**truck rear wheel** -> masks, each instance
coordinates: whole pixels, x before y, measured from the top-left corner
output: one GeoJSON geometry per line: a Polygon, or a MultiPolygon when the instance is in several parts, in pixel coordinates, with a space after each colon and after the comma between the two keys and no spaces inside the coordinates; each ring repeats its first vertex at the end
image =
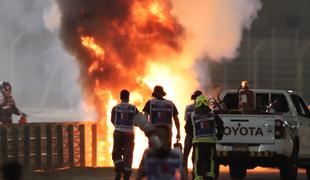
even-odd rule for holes
{"type": "Polygon", "coordinates": [[[229,167],[230,173],[230,177],[233,179],[243,179],[245,178],[247,173],[247,169],[245,167],[236,165],[230,165],[229,167]]]}
{"type": "Polygon", "coordinates": [[[280,179],[283,180],[295,180],[297,179],[298,171],[298,166],[297,168],[296,164],[284,163],[286,164],[281,165],[280,168],[280,179]]]}
{"type": "Polygon", "coordinates": [[[215,166],[215,170],[214,168],[215,176],[215,180],[219,178],[218,177],[220,172],[220,166],[216,161],[215,166]]]}
{"type": "Polygon", "coordinates": [[[280,179],[283,180],[296,180],[298,175],[298,164],[297,166],[298,158],[298,143],[294,143],[293,150],[290,158],[287,159],[284,163],[280,165],[280,179]]]}
{"type": "Polygon", "coordinates": [[[307,179],[310,180],[310,167],[306,168],[306,171],[307,179]]]}

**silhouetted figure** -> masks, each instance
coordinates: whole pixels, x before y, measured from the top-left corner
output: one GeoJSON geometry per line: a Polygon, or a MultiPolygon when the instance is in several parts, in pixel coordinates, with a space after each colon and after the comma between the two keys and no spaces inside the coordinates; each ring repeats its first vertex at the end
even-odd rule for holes
{"type": "Polygon", "coordinates": [[[5,162],[7,163],[3,164],[2,168],[1,168],[3,180],[20,180],[22,179],[23,171],[23,166],[17,161],[12,161],[8,162],[5,162]]]}
{"type": "MultiPolygon", "coordinates": [[[[1,83],[0,81],[0,124],[7,125],[9,125],[13,123],[12,118],[12,114],[18,115],[24,118],[21,119],[26,119],[25,117],[27,116],[27,115],[19,110],[16,105],[14,99],[12,95],[12,87],[9,82],[2,81],[1,83]]],[[[23,120],[25,121],[27,120],[23,120]]]]}
{"type": "Polygon", "coordinates": [[[160,141],[161,139],[162,146],[159,150],[149,149],[145,150],[144,154],[139,167],[137,176],[136,180],[142,180],[145,176],[149,180],[185,180],[186,176],[182,167],[182,156],[181,152],[175,149],[171,149],[170,141],[169,136],[169,131],[171,130],[168,126],[164,126],[157,130],[160,141]]]}
{"type": "Polygon", "coordinates": [[[112,157],[115,166],[115,170],[116,174],[115,180],[120,180],[123,172],[124,180],[129,180],[132,172],[132,166],[134,146],[134,116],[139,112],[135,106],[129,103],[129,98],[130,94],[128,90],[122,90],[120,94],[121,103],[115,106],[112,110],[111,117],[111,121],[115,127],[114,136],[113,134],[114,139],[112,157]]]}
{"type": "Polygon", "coordinates": [[[185,127],[186,133],[193,136],[193,150],[195,154],[194,159],[195,157],[194,170],[194,180],[212,180],[216,179],[217,170],[215,169],[216,165],[215,158],[216,160],[216,141],[222,139],[224,130],[223,122],[218,115],[211,110],[209,106],[209,102],[206,97],[201,95],[196,98],[195,103],[195,110],[191,116],[191,121],[187,121],[185,127]]]}
{"type": "MultiPolygon", "coordinates": [[[[192,139],[193,139],[192,135],[186,134],[185,140],[184,143],[183,163],[184,168],[185,172],[188,172],[187,163],[188,165],[188,157],[192,147],[192,139]]],[[[202,92],[199,90],[197,90],[192,94],[191,99],[192,101],[193,99],[193,103],[186,106],[185,114],[184,116],[185,122],[190,121],[191,121],[191,115],[195,110],[195,100],[198,96],[202,95],[202,92]]],[[[192,157],[192,161],[194,162],[193,155],[192,157]]]]}
{"type": "Polygon", "coordinates": [[[178,142],[179,141],[181,137],[180,136],[180,124],[178,116],[178,111],[175,105],[172,101],[165,99],[164,97],[166,94],[162,86],[155,86],[152,94],[153,98],[146,103],[143,109],[144,115],[145,113],[146,118],[148,118],[150,123],[154,126],[157,131],[168,133],[168,138],[170,146],[171,146],[172,136],[172,120],[173,118],[174,122],[177,132],[176,138],[178,142]],[[169,131],[161,131],[161,129],[166,129],[167,127],[171,130],[169,131]]]}

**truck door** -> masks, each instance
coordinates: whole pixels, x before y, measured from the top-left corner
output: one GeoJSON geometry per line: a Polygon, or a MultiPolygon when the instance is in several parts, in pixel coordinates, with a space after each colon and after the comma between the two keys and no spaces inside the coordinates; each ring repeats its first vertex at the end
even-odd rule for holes
{"type": "Polygon", "coordinates": [[[309,111],[303,99],[297,95],[293,94],[292,93],[291,97],[294,105],[296,109],[296,111],[298,115],[297,120],[299,124],[299,133],[300,143],[299,156],[303,158],[309,158],[310,156],[310,138],[309,140],[310,134],[310,116],[309,111]]]}

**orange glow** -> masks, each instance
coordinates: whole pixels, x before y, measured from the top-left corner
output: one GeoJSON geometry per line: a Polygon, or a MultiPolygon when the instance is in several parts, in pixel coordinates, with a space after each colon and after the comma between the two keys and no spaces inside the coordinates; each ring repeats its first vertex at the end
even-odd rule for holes
{"type": "Polygon", "coordinates": [[[92,37],[83,36],[82,35],[81,40],[82,45],[93,51],[93,52],[96,56],[97,57],[101,57],[105,55],[105,53],[104,49],[100,47],[100,46],[96,44],[94,38],[92,37]]]}
{"type": "MultiPolygon", "coordinates": [[[[106,37],[104,42],[99,41],[95,36],[81,34],[80,40],[82,46],[86,49],[91,58],[86,63],[87,74],[89,79],[93,82],[88,88],[92,88],[86,96],[86,100],[90,106],[94,106],[98,114],[97,166],[113,166],[111,155],[113,142],[113,134],[114,128],[110,120],[111,116],[110,111],[119,101],[119,90],[126,88],[131,91],[130,102],[136,105],[140,112],[147,100],[151,98],[151,92],[155,85],[159,85],[163,86],[167,94],[167,99],[173,100],[177,107],[180,113],[181,133],[182,138],[185,138],[183,112],[187,104],[190,104],[190,94],[199,86],[194,72],[192,72],[190,64],[194,60],[192,56],[185,51],[181,51],[178,41],[182,41],[182,38],[173,38],[179,37],[182,32],[182,28],[176,24],[175,20],[170,13],[169,5],[167,1],[159,0],[148,0],[144,1],[134,1],[131,5],[132,12],[126,22],[119,27],[116,21],[110,24],[114,29],[114,33],[119,33],[118,36],[127,36],[126,43],[130,44],[124,52],[130,52],[125,58],[121,58],[118,49],[114,49],[114,41],[113,37],[106,37]],[[99,76],[105,69],[114,70],[116,74],[112,74],[107,80],[105,75],[99,76]],[[129,68],[132,57],[135,61],[134,68],[129,68]],[[123,78],[119,85],[117,78],[123,78]],[[145,32],[146,29],[151,32],[145,32]]],[[[138,167],[144,151],[148,145],[148,141],[143,132],[135,127],[135,145],[133,167],[138,167]]],[[[87,165],[91,165],[91,156],[86,156],[87,165]]],[[[176,131],[174,127],[173,131],[174,135],[172,140],[175,142],[176,131]]],[[[87,145],[86,152],[91,152],[91,146],[87,145]]],[[[86,133],[89,138],[90,134],[86,133]]]]}
{"type": "Polygon", "coordinates": [[[140,25],[144,26],[146,22],[151,20],[156,22],[157,20],[158,26],[165,26],[171,30],[175,30],[174,23],[174,19],[171,15],[168,6],[167,2],[162,0],[153,0],[151,3],[150,1],[144,2],[139,2],[137,1],[133,4],[132,9],[133,10],[132,15],[132,20],[134,21],[136,25],[140,26],[140,25]]]}
{"type": "Polygon", "coordinates": [[[241,83],[241,87],[244,88],[248,87],[248,81],[242,81],[241,83]]]}
{"type": "Polygon", "coordinates": [[[97,58],[98,58],[98,61],[94,61],[89,68],[88,71],[89,74],[93,73],[93,72],[99,68],[100,68],[100,61],[103,61],[104,59],[105,53],[104,49],[100,47],[100,46],[96,44],[94,38],[92,37],[82,36],[81,38],[81,42],[83,46],[90,50],[93,55],[97,58]]]}
{"type": "Polygon", "coordinates": [[[158,17],[160,22],[162,22],[166,21],[166,16],[165,16],[163,7],[160,5],[158,1],[155,1],[154,3],[150,5],[150,12],[154,15],[158,17]]]}
{"type": "MultiPolygon", "coordinates": [[[[119,91],[126,88],[131,92],[130,101],[141,111],[147,100],[151,98],[151,92],[155,85],[162,85],[167,94],[166,98],[173,101],[176,105],[180,113],[179,117],[181,130],[181,143],[183,143],[185,135],[184,128],[185,123],[183,113],[187,104],[191,103],[190,96],[199,86],[196,76],[196,72],[193,72],[192,67],[194,60],[193,47],[188,44],[183,44],[182,27],[179,26],[171,14],[169,5],[166,0],[134,0],[129,8],[129,17],[124,21],[119,24],[117,20],[111,22],[109,26],[112,30],[103,36],[103,38],[95,38],[95,36],[81,34],[80,40],[83,47],[87,49],[91,58],[86,64],[88,80],[93,82],[87,87],[88,93],[86,98],[90,105],[95,106],[98,114],[97,166],[112,166],[113,164],[111,155],[113,142],[113,135],[114,127],[110,121],[112,108],[119,102],[119,91]],[[123,44],[122,49],[116,45],[114,45],[119,43],[123,44]],[[106,68],[110,73],[105,72],[106,68]]],[[[143,132],[135,127],[135,145],[133,161],[133,168],[138,167],[144,151],[148,145],[148,141],[143,132]]],[[[91,156],[86,156],[87,165],[91,165],[91,156]]],[[[86,144],[86,153],[91,152],[91,145],[86,144]]],[[[175,142],[176,129],[173,127],[173,142],[175,142]]],[[[228,172],[228,167],[221,166],[221,171],[228,172]]],[[[264,171],[257,167],[257,172],[264,171]]],[[[189,161],[189,168],[193,164],[189,161]]],[[[101,28],[100,23],[97,28],[101,28]]],[[[86,135],[90,137],[92,133],[86,135]]]]}

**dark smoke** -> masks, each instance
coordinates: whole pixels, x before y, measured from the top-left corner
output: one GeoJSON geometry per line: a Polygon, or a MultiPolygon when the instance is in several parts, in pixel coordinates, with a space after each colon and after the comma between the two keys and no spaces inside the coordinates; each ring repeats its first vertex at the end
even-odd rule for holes
{"type": "MultiPolygon", "coordinates": [[[[100,127],[99,131],[101,141],[106,142],[103,148],[104,154],[109,154],[108,133],[108,129],[106,116],[107,112],[107,106],[111,93],[114,99],[118,99],[119,91],[125,88],[130,91],[134,90],[139,92],[144,98],[150,95],[150,90],[141,80],[146,70],[147,61],[155,61],[172,53],[179,53],[182,49],[181,40],[184,32],[182,27],[170,14],[171,8],[170,3],[166,0],[94,0],[90,1],[80,0],[57,0],[61,14],[60,37],[64,46],[69,52],[75,56],[80,68],[80,80],[85,100],[96,108],[100,127]],[[96,44],[103,48],[105,52],[103,59],[99,59],[88,49],[81,44],[81,37],[89,36],[94,38],[96,44]],[[165,18],[161,19],[157,16],[156,11],[151,13],[149,5],[155,2],[159,3],[164,6],[160,11],[165,14],[165,18]],[[88,71],[94,62],[99,62],[99,67],[91,73],[88,71]],[[167,52],[167,55],[162,54],[167,52]]],[[[109,161],[104,162],[106,165],[109,161]]],[[[167,58],[162,61],[167,61],[167,58]]]]}
{"type": "MultiPolygon", "coordinates": [[[[136,10],[131,8],[134,3],[140,3],[144,5],[155,1],[147,0],[94,0],[90,1],[78,0],[57,0],[61,13],[61,22],[60,37],[66,49],[75,56],[79,63],[80,67],[80,80],[86,97],[90,97],[89,93],[93,93],[96,79],[104,87],[112,91],[114,97],[118,97],[118,91],[123,88],[127,88],[131,90],[138,87],[144,89],[139,82],[137,82],[136,77],[143,75],[148,58],[152,59],[156,59],[157,51],[157,44],[176,51],[181,51],[180,39],[183,35],[183,29],[172,17],[168,17],[173,20],[173,29],[163,25],[154,17],[149,18],[143,25],[139,24],[135,24],[135,22],[132,18],[132,11],[136,10]],[[105,60],[99,65],[102,67],[89,76],[87,71],[94,59],[86,49],[81,45],[80,38],[83,35],[95,37],[95,42],[105,49],[106,53],[105,60]]],[[[166,1],[159,1],[164,3],[171,10],[170,2],[166,1]]]]}

